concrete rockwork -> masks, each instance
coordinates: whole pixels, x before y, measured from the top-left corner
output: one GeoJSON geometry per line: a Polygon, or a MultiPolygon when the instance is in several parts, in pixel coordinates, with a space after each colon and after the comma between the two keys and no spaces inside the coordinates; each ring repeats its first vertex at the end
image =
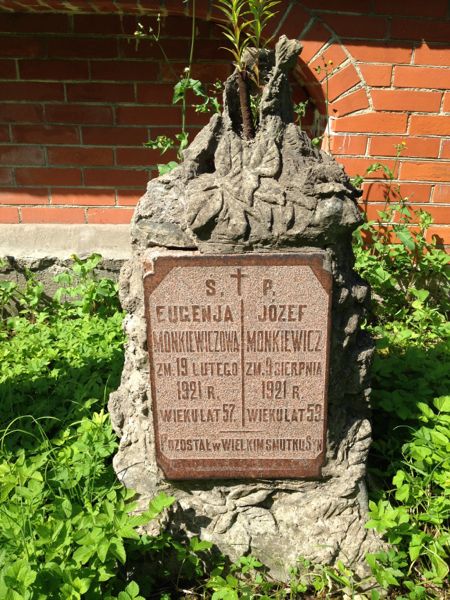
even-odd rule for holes
{"type": "Polygon", "coordinates": [[[360,328],[370,298],[367,284],[354,272],[351,233],[362,221],[356,202],[357,194],[344,172],[330,156],[314,148],[293,121],[287,74],[299,51],[299,43],[281,38],[270,58],[259,113],[259,126],[254,141],[242,140],[236,74],[226,82],[223,114],[214,116],[186,151],[184,162],[171,173],[150,182],[136,210],[132,225],[132,258],[124,264],[120,279],[121,301],[126,312],[125,329],[128,338],[121,386],[110,398],[109,406],[113,425],[122,440],[113,464],[120,479],[139,493],[143,502],[163,490],[178,498],[170,513],[170,527],[211,541],[233,558],[250,552],[270,567],[275,575],[284,576],[300,555],[326,565],[340,559],[361,574],[365,573],[364,553],[380,548],[380,540],[363,526],[367,520],[366,461],[371,439],[368,403],[370,365],[374,344],[360,328]],[[143,285],[144,265],[156,254],[206,254],[315,252],[320,248],[332,273],[331,337],[329,371],[327,449],[321,479],[281,479],[168,481],[156,463],[143,285]]]}

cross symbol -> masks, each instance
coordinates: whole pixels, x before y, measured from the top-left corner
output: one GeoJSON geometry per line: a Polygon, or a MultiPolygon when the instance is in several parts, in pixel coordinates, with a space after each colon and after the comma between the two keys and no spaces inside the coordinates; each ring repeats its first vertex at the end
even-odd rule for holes
{"type": "Polygon", "coordinates": [[[237,268],[237,272],[235,274],[231,274],[230,277],[232,278],[236,278],[237,284],[237,293],[240,297],[241,295],[241,288],[242,278],[246,276],[246,275],[241,272],[241,268],[237,268]]]}

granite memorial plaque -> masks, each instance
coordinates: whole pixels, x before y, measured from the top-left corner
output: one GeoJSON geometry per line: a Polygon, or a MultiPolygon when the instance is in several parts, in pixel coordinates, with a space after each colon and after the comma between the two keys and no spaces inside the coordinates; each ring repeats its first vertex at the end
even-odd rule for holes
{"type": "Polygon", "coordinates": [[[157,462],[168,479],[319,477],[325,454],[331,275],[323,266],[323,254],[300,254],[157,257],[144,280],[157,462]]]}

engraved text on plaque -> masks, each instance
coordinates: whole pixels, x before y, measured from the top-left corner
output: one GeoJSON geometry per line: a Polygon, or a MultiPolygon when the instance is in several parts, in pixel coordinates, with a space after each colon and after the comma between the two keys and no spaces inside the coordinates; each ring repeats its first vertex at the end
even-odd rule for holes
{"type": "Polygon", "coordinates": [[[267,254],[213,256],[161,256],[154,259],[153,272],[145,276],[145,295],[157,461],[167,477],[173,479],[220,478],[319,477],[325,453],[331,275],[323,266],[323,253],[267,254]]]}

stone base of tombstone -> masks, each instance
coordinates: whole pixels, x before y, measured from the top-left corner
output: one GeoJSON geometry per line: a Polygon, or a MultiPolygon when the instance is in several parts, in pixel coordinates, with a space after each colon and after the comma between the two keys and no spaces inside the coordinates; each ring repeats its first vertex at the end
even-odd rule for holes
{"type": "Polygon", "coordinates": [[[121,442],[113,464],[124,485],[137,491],[144,502],[163,490],[178,499],[170,510],[170,528],[211,541],[233,559],[250,552],[268,566],[276,577],[285,577],[300,555],[323,565],[341,560],[361,575],[368,574],[364,554],[380,549],[381,541],[363,526],[367,520],[366,463],[371,437],[368,402],[372,340],[359,328],[368,304],[368,286],[354,271],[350,236],[361,220],[356,203],[357,192],[332,157],[312,147],[307,137],[294,125],[287,75],[300,50],[298,42],[281,38],[267,62],[266,84],[260,104],[258,130],[254,141],[242,141],[236,74],[230,77],[225,86],[223,114],[214,116],[185,153],[184,163],[167,175],[151,181],[136,210],[132,226],[133,258],[124,265],[120,279],[120,298],[125,311],[126,350],[121,385],[109,400],[112,422],[121,442]],[[212,341],[186,342],[183,332],[235,332],[235,346],[211,348],[212,341]],[[263,347],[251,347],[247,331],[268,331],[263,347]],[[283,346],[274,332],[287,331],[283,346]],[[291,347],[293,334],[301,346],[291,347]]]}

